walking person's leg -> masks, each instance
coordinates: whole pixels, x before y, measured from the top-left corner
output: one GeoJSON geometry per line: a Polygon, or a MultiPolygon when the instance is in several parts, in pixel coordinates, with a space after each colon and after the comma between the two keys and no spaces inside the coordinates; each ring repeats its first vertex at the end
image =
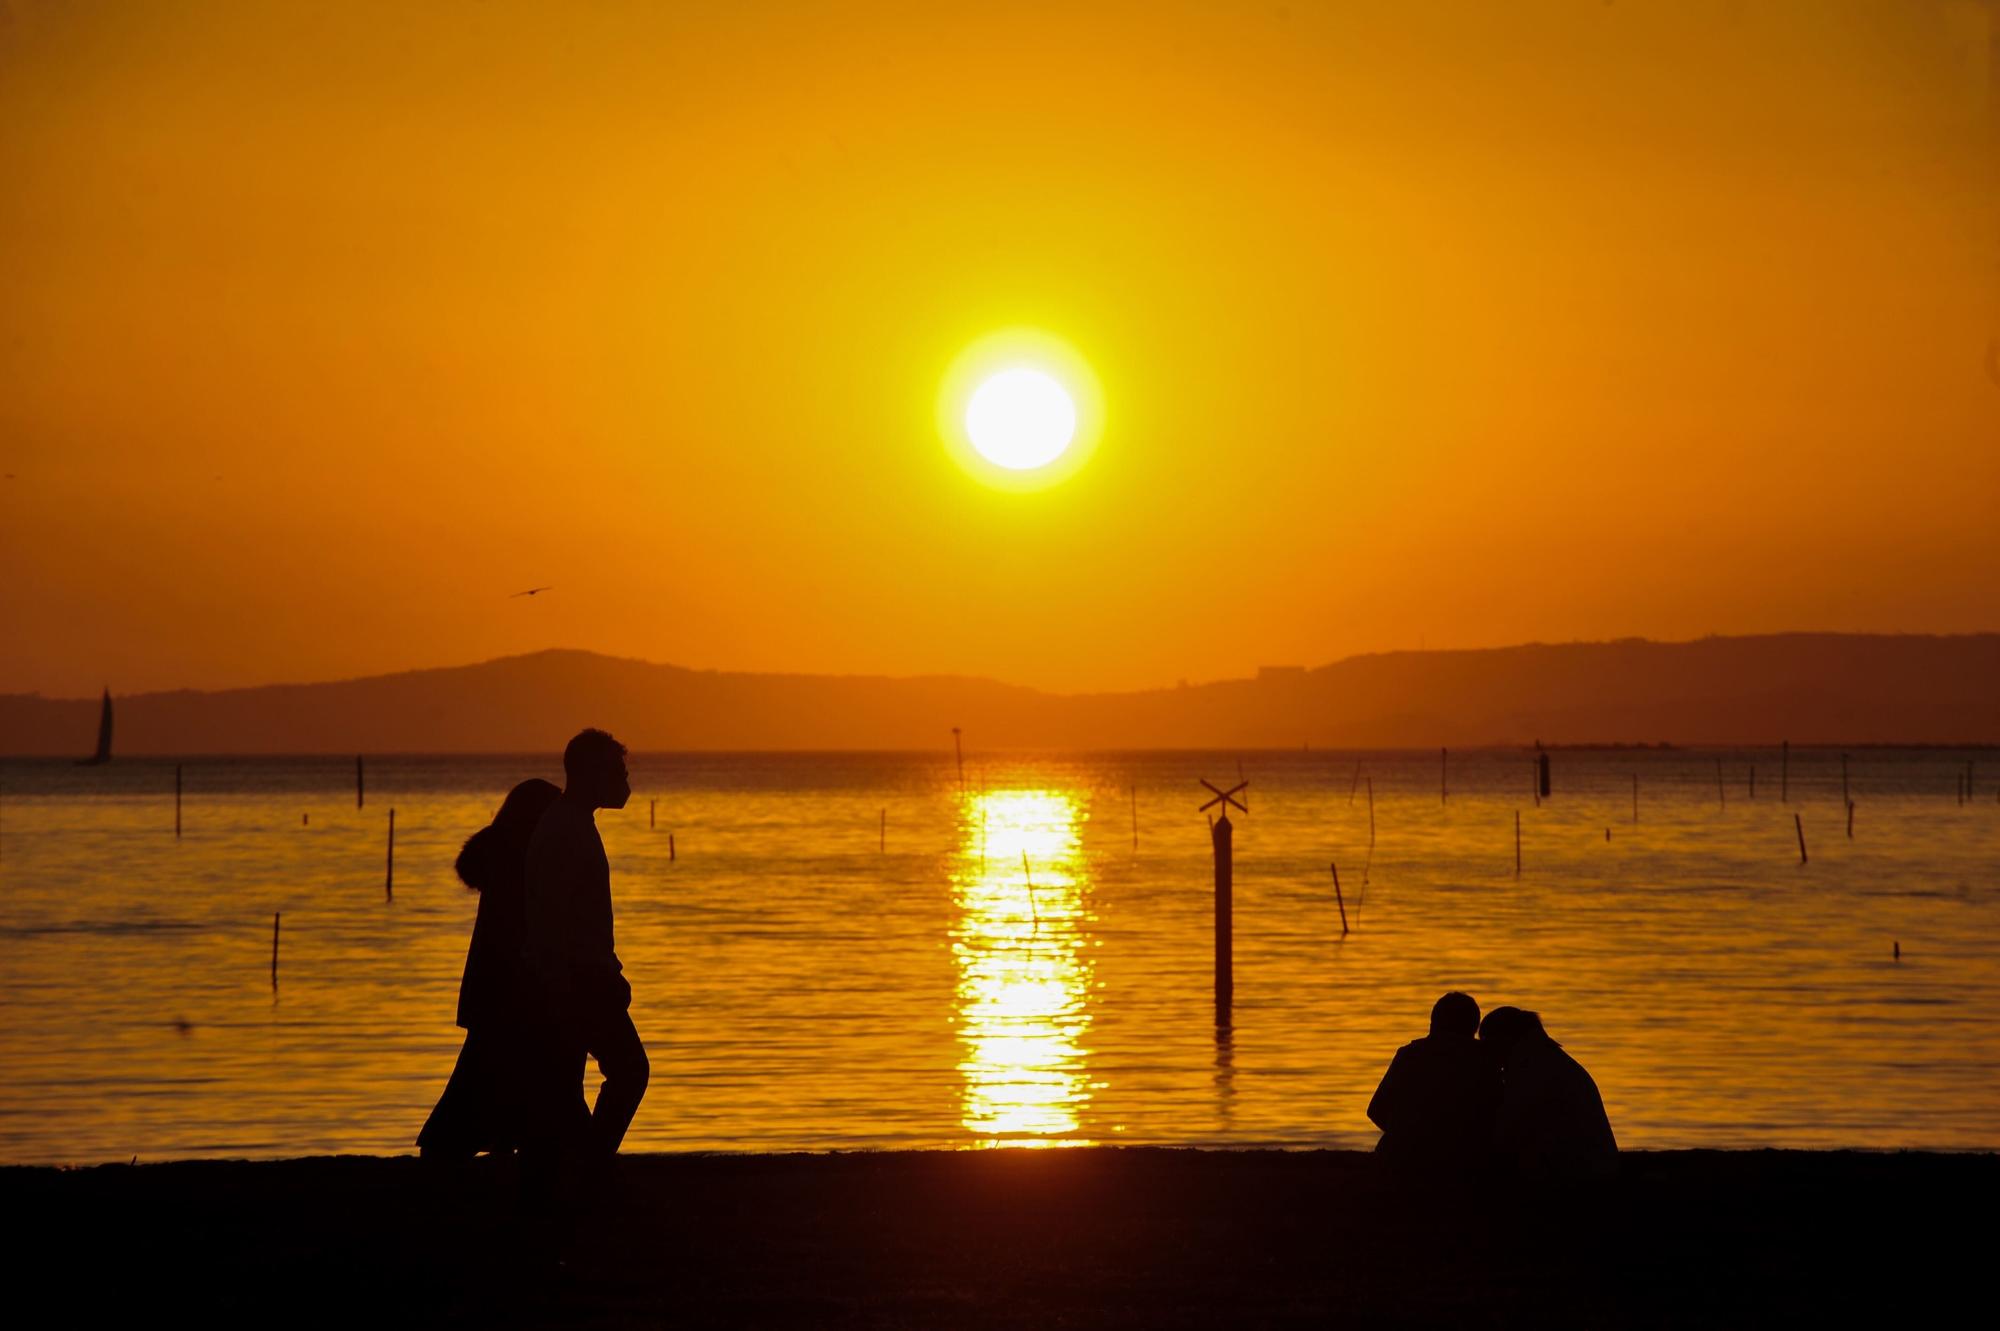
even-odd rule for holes
{"type": "Polygon", "coordinates": [[[593,1136],[598,1149],[605,1158],[617,1152],[646,1090],[650,1074],[650,1062],[627,1010],[618,1008],[602,1012],[592,1024],[589,1051],[597,1063],[602,1080],[592,1117],[593,1136]]]}

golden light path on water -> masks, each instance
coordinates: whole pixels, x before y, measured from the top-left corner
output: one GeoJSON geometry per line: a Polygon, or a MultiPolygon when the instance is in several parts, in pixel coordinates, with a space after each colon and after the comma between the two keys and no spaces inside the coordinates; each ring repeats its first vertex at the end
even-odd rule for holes
{"type": "Polygon", "coordinates": [[[1084,1038],[1090,1026],[1087,881],[1080,852],[1079,826],[1084,815],[1074,794],[1053,790],[1003,790],[969,795],[955,882],[958,1027],[964,1051],[959,1067],[963,1080],[962,1125],[984,1146],[1080,1145],[1081,1114],[1092,1093],[1084,1038]]]}

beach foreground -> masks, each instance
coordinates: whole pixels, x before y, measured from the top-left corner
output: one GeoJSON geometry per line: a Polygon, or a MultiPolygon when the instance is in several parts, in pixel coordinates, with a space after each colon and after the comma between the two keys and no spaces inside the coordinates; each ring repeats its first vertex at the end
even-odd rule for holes
{"type": "Polygon", "coordinates": [[[181,1313],[214,1322],[523,1323],[600,1326],[1185,1327],[1394,1323],[1405,1325],[1746,1325],[1938,1312],[1980,1295],[2000,1156],[1826,1152],[1628,1152],[1623,1179],[1607,1192],[1562,1200],[1509,1194],[1455,1201],[1398,1190],[1367,1154],[1083,1149],[766,1156],[627,1156],[606,1203],[580,1221],[566,1265],[543,1261],[520,1224],[507,1162],[439,1172],[410,1157],[0,1169],[0,1193],[20,1229],[15,1289],[39,1288],[79,1320],[181,1313]]]}

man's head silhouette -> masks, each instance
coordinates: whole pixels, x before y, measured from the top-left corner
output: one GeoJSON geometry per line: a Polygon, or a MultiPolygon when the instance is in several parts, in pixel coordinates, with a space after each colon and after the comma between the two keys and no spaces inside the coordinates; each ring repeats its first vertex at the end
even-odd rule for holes
{"type": "Polygon", "coordinates": [[[1471,1039],[1480,1028],[1481,1013],[1476,1001],[1469,995],[1456,990],[1445,994],[1433,1005],[1430,1021],[1430,1034],[1434,1036],[1447,1036],[1471,1039]]]}
{"type": "Polygon", "coordinates": [[[570,741],[564,752],[565,796],[583,803],[590,808],[623,808],[629,799],[631,791],[626,763],[626,748],[605,731],[593,728],[581,731],[570,741]]]}

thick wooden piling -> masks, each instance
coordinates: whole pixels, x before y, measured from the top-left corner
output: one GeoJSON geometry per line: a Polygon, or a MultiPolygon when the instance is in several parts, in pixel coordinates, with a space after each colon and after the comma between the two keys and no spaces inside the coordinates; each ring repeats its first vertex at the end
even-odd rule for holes
{"type": "Polygon", "coordinates": [[[393,878],[395,835],[395,809],[390,807],[388,819],[387,844],[385,879],[385,899],[393,901],[393,878]]]}
{"type": "Polygon", "coordinates": [[[1332,862],[1331,867],[1333,884],[1342,927],[1341,932],[1344,939],[1350,932],[1338,875],[1337,862],[1332,862]]]}
{"type": "Polygon", "coordinates": [[[364,808],[364,764],[362,756],[357,755],[355,762],[356,802],[357,810],[364,808]]]}
{"type": "Polygon", "coordinates": [[[277,989],[278,977],[280,922],[280,912],[274,912],[273,925],[270,975],[272,988],[277,989]]]}
{"type": "Polygon", "coordinates": [[[182,833],[182,766],[177,764],[175,770],[175,805],[174,828],[176,840],[181,839],[182,833]]]}
{"type": "Polygon", "coordinates": [[[1795,828],[1797,835],[1800,857],[1800,863],[1803,865],[1808,863],[1808,858],[1805,839],[1803,833],[1801,816],[1795,812],[1795,828]]]}
{"type": "Polygon", "coordinates": [[[1233,1005],[1233,827],[1224,807],[1222,815],[1216,819],[1211,829],[1214,858],[1214,996],[1216,1025],[1228,1026],[1233,1005]]]}
{"type": "Polygon", "coordinates": [[[1538,793],[1540,798],[1545,799],[1549,798],[1552,792],[1551,777],[1551,761],[1547,751],[1540,751],[1537,758],[1538,776],[1538,793]]]}

